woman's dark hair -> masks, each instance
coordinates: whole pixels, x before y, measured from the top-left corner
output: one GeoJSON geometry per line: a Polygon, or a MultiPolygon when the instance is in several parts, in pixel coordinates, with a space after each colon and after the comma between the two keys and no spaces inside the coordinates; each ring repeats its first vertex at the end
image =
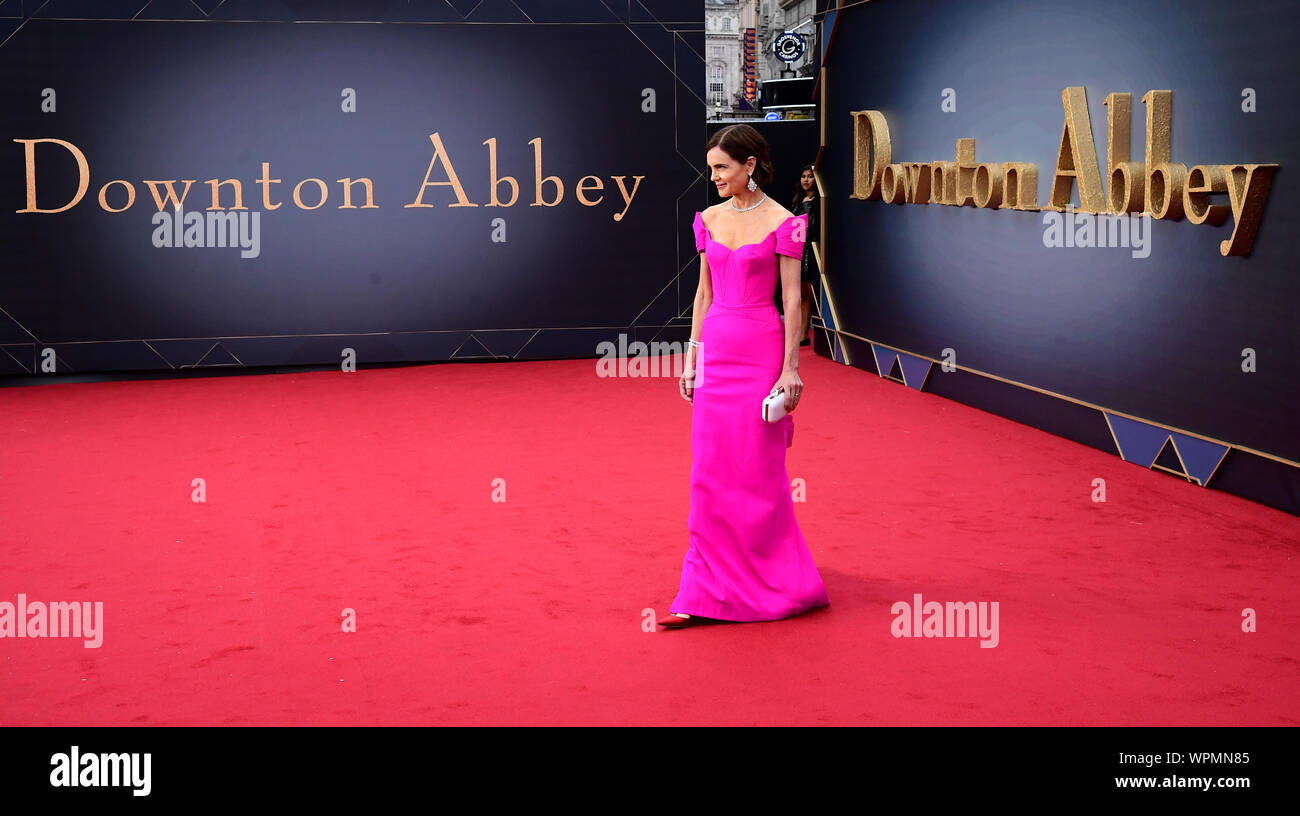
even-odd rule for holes
{"type": "Polygon", "coordinates": [[[753,172],[753,179],[756,185],[765,186],[770,183],[774,175],[774,171],[770,158],[770,149],[768,143],[752,126],[745,124],[738,124],[725,127],[715,132],[706,145],[705,153],[717,146],[742,165],[751,156],[755,157],[755,168],[753,172]]]}
{"type": "Polygon", "coordinates": [[[809,191],[805,191],[802,186],[802,176],[804,172],[813,171],[814,169],[813,164],[806,164],[801,168],[799,178],[796,182],[796,193],[794,197],[790,208],[792,211],[797,208],[808,194],[810,191],[813,202],[817,202],[819,197],[819,192],[814,178],[814,183],[809,191]]]}

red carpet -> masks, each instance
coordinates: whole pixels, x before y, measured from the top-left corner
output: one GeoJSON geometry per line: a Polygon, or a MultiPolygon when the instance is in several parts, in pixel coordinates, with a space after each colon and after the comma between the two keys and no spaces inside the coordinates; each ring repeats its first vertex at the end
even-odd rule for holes
{"type": "Polygon", "coordinates": [[[831,606],[787,621],[642,632],[642,609],[666,614],[687,545],[690,410],[671,379],[598,379],[593,361],[435,365],[381,370],[0,388],[0,601],[103,601],[104,645],[88,650],[79,639],[0,639],[0,724],[972,724],[1236,725],[1300,724],[1300,519],[1124,462],[1118,457],[827,361],[804,348],[801,371],[807,387],[788,460],[791,477],[805,480],[807,501],[795,507],[830,594],[831,606]],[[982,649],[975,638],[894,638],[890,606],[916,593],[927,601],[999,601],[999,644],[982,649]],[[1258,613],[1258,633],[1240,631],[1245,607],[1258,613]],[[343,608],[356,610],[357,632],[339,631],[343,608]],[[1096,476],[1107,480],[1107,503],[1090,500],[1096,476]],[[195,478],[206,480],[206,504],[190,501],[195,478]],[[506,502],[491,501],[496,479],[504,480],[506,502]]]}

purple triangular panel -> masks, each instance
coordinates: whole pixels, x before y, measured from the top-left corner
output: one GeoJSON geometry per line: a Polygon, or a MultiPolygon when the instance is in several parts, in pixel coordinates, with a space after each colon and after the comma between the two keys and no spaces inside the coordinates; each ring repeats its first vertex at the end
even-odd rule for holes
{"type": "Polygon", "coordinates": [[[876,361],[878,373],[883,377],[888,377],[890,371],[897,356],[897,353],[887,349],[881,348],[872,343],[871,347],[876,361]]]}
{"type": "Polygon", "coordinates": [[[1140,464],[1145,467],[1151,466],[1170,434],[1167,429],[1107,413],[1105,415],[1117,440],[1122,458],[1126,461],[1140,464]]]}
{"type": "Polygon", "coordinates": [[[907,386],[919,391],[923,388],[932,363],[928,360],[899,352],[899,360],[907,386]]]}
{"type": "Polygon", "coordinates": [[[1197,479],[1201,485],[1205,486],[1229,450],[1227,446],[1174,432],[1172,435],[1183,463],[1189,475],[1197,479]]]}

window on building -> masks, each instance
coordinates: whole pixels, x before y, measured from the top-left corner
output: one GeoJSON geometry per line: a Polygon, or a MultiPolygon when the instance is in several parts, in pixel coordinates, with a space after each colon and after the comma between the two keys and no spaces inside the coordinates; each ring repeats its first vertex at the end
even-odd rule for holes
{"type": "Polygon", "coordinates": [[[712,105],[719,105],[724,103],[724,87],[722,82],[714,82],[710,84],[710,94],[712,105]]]}
{"type": "Polygon", "coordinates": [[[732,31],[732,19],[729,17],[725,17],[723,20],[723,31],[732,31]]]}

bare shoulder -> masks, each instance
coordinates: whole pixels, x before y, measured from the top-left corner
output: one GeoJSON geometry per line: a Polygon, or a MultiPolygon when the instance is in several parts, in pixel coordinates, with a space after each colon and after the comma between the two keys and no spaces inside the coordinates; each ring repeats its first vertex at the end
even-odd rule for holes
{"type": "Polygon", "coordinates": [[[720,208],[724,206],[723,202],[708,207],[701,211],[701,217],[707,227],[709,221],[713,219],[720,208]]]}
{"type": "Polygon", "coordinates": [[[794,216],[788,209],[776,202],[772,201],[771,215],[772,219],[775,224],[774,228],[778,227],[794,216]]]}

